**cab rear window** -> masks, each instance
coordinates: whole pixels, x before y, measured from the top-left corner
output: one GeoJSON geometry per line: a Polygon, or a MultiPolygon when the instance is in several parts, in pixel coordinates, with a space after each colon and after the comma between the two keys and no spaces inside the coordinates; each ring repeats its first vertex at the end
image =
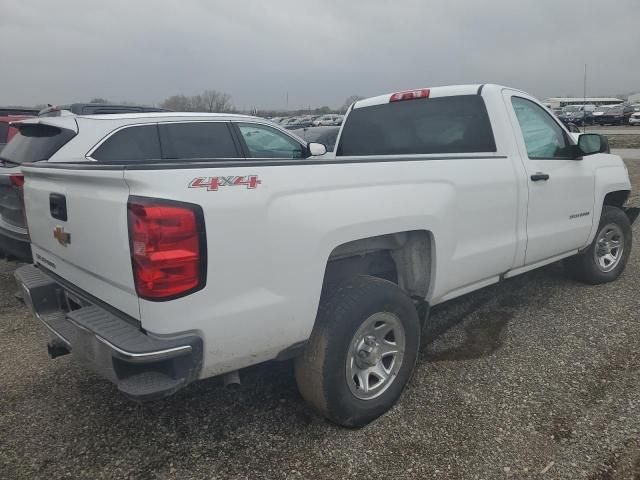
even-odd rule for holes
{"type": "Polygon", "coordinates": [[[42,124],[24,124],[16,126],[19,131],[3,149],[0,156],[4,160],[18,164],[36,162],[47,160],[56,152],[77,134],[70,130],[42,124]]]}
{"type": "Polygon", "coordinates": [[[490,122],[483,99],[477,95],[463,95],[444,97],[408,100],[354,109],[349,115],[343,128],[337,152],[338,156],[465,153],[488,152],[496,152],[496,146],[490,122]]]}

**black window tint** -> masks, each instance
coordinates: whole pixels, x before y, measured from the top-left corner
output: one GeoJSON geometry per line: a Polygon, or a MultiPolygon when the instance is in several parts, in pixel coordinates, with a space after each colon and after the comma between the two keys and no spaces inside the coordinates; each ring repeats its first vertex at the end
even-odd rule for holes
{"type": "Polygon", "coordinates": [[[239,158],[237,150],[233,141],[229,127],[226,122],[195,122],[191,123],[176,123],[160,124],[159,129],[163,155],[164,159],[233,158],[239,158]]]}
{"type": "Polygon", "coordinates": [[[7,142],[9,125],[7,122],[0,122],[0,144],[3,144],[7,142]]]}
{"type": "Polygon", "coordinates": [[[161,158],[157,127],[154,123],[150,125],[128,127],[116,132],[105,141],[91,156],[93,159],[104,162],[135,161],[152,160],[161,158]]]}
{"type": "Polygon", "coordinates": [[[20,164],[46,160],[50,157],[77,134],[73,131],[42,124],[23,124],[18,127],[19,131],[5,147],[2,151],[1,156],[11,162],[20,164]]]}
{"type": "Polygon", "coordinates": [[[350,113],[344,126],[337,152],[338,156],[365,155],[426,154],[449,153],[495,152],[496,147],[485,104],[479,95],[465,95],[422,99],[394,102],[355,109],[350,113]]]}

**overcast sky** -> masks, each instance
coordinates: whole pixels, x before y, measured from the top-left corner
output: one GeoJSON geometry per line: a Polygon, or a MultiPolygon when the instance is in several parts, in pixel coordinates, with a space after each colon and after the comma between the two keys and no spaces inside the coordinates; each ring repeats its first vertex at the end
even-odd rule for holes
{"type": "Polygon", "coordinates": [[[196,0],[0,0],[0,105],[82,102],[94,97],[154,104],[173,94],[193,95],[209,88],[229,93],[238,108],[285,108],[288,91],[290,108],[328,105],[336,108],[351,94],[369,96],[401,89],[462,83],[502,83],[524,90],[541,98],[582,93],[584,63],[589,64],[588,95],[606,95],[640,90],[640,0],[469,0],[465,1],[407,0],[384,1],[366,0],[236,0],[232,1],[196,0]]]}

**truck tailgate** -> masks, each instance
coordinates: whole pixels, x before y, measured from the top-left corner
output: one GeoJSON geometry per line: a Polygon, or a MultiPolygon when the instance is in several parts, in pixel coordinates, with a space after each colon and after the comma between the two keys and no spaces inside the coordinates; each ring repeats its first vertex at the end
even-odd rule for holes
{"type": "Polygon", "coordinates": [[[127,216],[127,203],[129,191],[121,169],[102,170],[97,168],[67,168],[59,166],[22,167],[25,175],[24,196],[27,221],[32,244],[34,263],[43,267],[87,293],[134,318],[139,319],[139,304],[134,285],[130,255],[127,216]]]}

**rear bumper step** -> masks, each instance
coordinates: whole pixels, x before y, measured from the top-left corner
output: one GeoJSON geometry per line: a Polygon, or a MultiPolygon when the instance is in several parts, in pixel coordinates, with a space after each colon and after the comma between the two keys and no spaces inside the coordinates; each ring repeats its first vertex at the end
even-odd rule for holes
{"type": "Polygon", "coordinates": [[[158,399],[172,394],[197,378],[202,362],[202,341],[196,334],[186,334],[170,338],[155,337],[142,331],[126,320],[96,305],[85,303],[72,305],[63,287],[34,265],[27,265],[17,269],[15,275],[18,285],[22,292],[25,302],[37,319],[41,321],[53,337],[55,344],[70,351],[78,361],[114,383],[123,394],[132,399],[141,401],[158,399]]]}

